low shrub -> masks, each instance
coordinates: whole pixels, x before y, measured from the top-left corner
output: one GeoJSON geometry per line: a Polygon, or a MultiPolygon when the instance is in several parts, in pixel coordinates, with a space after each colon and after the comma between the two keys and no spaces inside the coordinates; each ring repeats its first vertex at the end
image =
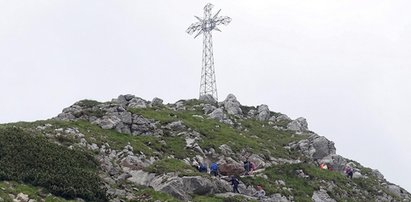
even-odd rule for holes
{"type": "Polygon", "coordinates": [[[92,156],[82,151],[73,150],[48,142],[44,137],[35,137],[16,127],[8,127],[4,128],[0,128],[0,180],[4,180],[19,181],[36,186],[44,187],[53,194],[67,198],[74,198],[79,197],[89,201],[107,201],[105,194],[105,190],[101,188],[102,182],[97,173],[97,163],[92,156]]]}

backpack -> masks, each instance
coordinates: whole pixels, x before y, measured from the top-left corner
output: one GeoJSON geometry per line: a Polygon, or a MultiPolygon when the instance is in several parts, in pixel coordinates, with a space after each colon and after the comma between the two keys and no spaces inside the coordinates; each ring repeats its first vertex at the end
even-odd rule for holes
{"type": "Polygon", "coordinates": [[[244,164],[244,169],[247,171],[251,170],[250,169],[250,163],[247,161],[245,161],[244,164]]]}
{"type": "Polygon", "coordinates": [[[213,171],[217,171],[218,169],[218,164],[216,163],[212,163],[210,167],[211,170],[213,171]]]}
{"type": "Polygon", "coordinates": [[[204,164],[200,164],[199,169],[200,172],[207,172],[207,169],[205,165],[204,164]]]}

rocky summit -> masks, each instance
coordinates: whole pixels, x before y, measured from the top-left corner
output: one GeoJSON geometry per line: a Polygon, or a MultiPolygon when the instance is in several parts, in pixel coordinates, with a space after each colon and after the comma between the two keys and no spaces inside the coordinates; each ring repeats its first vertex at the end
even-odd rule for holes
{"type": "Polygon", "coordinates": [[[301,117],[294,120],[281,113],[271,111],[267,105],[251,106],[242,106],[235,96],[230,94],[222,103],[206,96],[201,99],[183,100],[167,105],[159,97],[149,101],[133,95],[123,95],[106,102],[82,100],[65,109],[54,118],[32,122],[20,122],[0,125],[0,201],[38,202],[43,201],[210,201],[270,201],[274,202],[301,201],[329,202],[336,201],[411,201],[411,194],[404,189],[386,180],[378,170],[365,167],[359,163],[339,155],[332,141],[309,130],[307,119],[301,117]]]}

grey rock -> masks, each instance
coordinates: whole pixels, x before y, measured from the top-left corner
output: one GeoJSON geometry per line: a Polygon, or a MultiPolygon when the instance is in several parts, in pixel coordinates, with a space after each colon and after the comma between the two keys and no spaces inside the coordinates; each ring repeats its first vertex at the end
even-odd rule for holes
{"type": "Polygon", "coordinates": [[[118,103],[118,104],[126,106],[124,105],[126,105],[128,101],[126,99],[124,95],[120,95],[119,97],[118,95],[118,98],[112,101],[117,103],[118,103]]]}
{"type": "Polygon", "coordinates": [[[208,116],[213,119],[215,119],[219,121],[221,121],[225,118],[224,113],[222,108],[219,108],[215,109],[212,113],[211,112],[208,116]]]}
{"type": "Polygon", "coordinates": [[[290,121],[291,119],[287,116],[288,115],[283,114],[279,115],[277,118],[276,116],[276,121],[279,122],[285,120],[290,121]]]}
{"type": "Polygon", "coordinates": [[[90,149],[94,151],[98,151],[99,149],[98,145],[94,143],[93,142],[90,146],[89,144],[89,149],[90,149]]]}
{"type": "Polygon", "coordinates": [[[204,95],[200,96],[199,100],[210,104],[214,104],[218,102],[217,101],[212,95],[208,94],[206,95],[204,95]]]}
{"type": "Polygon", "coordinates": [[[221,144],[219,148],[221,152],[221,154],[223,154],[225,156],[229,156],[233,155],[233,152],[231,148],[229,148],[231,147],[225,144],[222,145],[221,144]]]}
{"type": "Polygon", "coordinates": [[[252,155],[248,157],[249,161],[254,163],[256,167],[256,169],[260,169],[265,167],[266,165],[264,158],[263,159],[260,155],[256,154],[252,154],[252,155]]]}
{"type": "Polygon", "coordinates": [[[122,122],[121,121],[118,125],[117,123],[115,130],[120,133],[131,134],[131,126],[128,124],[126,124],[122,122]]]}
{"type": "Polygon", "coordinates": [[[177,111],[178,110],[185,110],[186,109],[184,105],[184,102],[183,101],[179,101],[175,103],[177,111]]]}
{"type": "Polygon", "coordinates": [[[335,202],[337,201],[333,199],[327,194],[326,190],[322,189],[318,190],[320,191],[316,191],[313,193],[312,200],[315,202],[335,202]]]}
{"type": "Polygon", "coordinates": [[[105,116],[101,119],[100,119],[96,122],[101,128],[106,129],[112,129],[116,127],[119,122],[120,124],[121,120],[119,117],[115,116],[105,116]]]}
{"type": "Polygon", "coordinates": [[[210,104],[205,104],[203,107],[204,114],[208,114],[212,112],[216,109],[216,107],[210,104]]]}
{"type": "Polygon", "coordinates": [[[159,98],[155,97],[152,101],[152,106],[162,106],[163,104],[163,100],[159,98]]]}
{"type": "Polygon", "coordinates": [[[155,123],[151,122],[150,120],[146,119],[143,117],[138,115],[134,115],[133,118],[133,123],[131,126],[131,128],[132,134],[137,135],[149,135],[153,134],[153,130],[154,132],[156,128],[155,123]]]}
{"type": "Polygon", "coordinates": [[[325,137],[314,134],[307,139],[302,140],[296,143],[292,143],[290,144],[290,148],[299,150],[306,156],[315,160],[320,160],[327,156],[332,155],[336,153],[336,149],[334,145],[334,142],[330,141],[326,138],[325,137]]]}
{"type": "Polygon", "coordinates": [[[308,124],[305,118],[301,117],[297,119],[292,121],[287,125],[287,129],[290,130],[294,131],[303,132],[308,131],[308,124]]]}
{"type": "Polygon", "coordinates": [[[30,200],[28,195],[23,193],[20,193],[16,196],[15,201],[20,202],[28,202],[30,200]]]}
{"type": "Polygon", "coordinates": [[[240,103],[233,94],[229,94],[226,99],[225,99],[223,103],[224,103],[224,107],[228,114],[235,115],[242,115],[242,111],[240,107],[241,105],[240,103]]]}
{"type": "Polygon", "coordinates": [[[261,200],[259,201],[266,202],[290,202],[293,200],[288,200],[287,197],[280,195],[282,194],[277,193],[277,194],[272,195],[266,198],[264,198],[261,200]]]}
{"type": "Polygon", "coordinates": [[[277,120],[276,116],[271,116],[269,119],[270,122],[276,122],[277,120]]]}
{"type": "Polygon", "coordinates": [[[259,106],[258,107],[258,111],[257,120],[263,121],[267,121],[270,117],[270,111],[267,105],[263,104],[259,106]]]}
{"type": "Polygon", "coordinates": [[[388,190],[393,194],[396,196],[400,197],[401,198],[403,193],[402,189],[400,189],[402,188],[396,185],[392,184],[390,185],[388,185],[388,190]]]}
{"type": "Polygon", "coordinates": [[[336,153],[336,149],[333,142],[322,136],[315,138],[313,141],[312,139],[312,144],[315,150],[315,152],[312,157],[315,159],[321,159],[331,154],[335,154],[336,153]]]}
{"type": "Polygon", "coordinates": [[[123,123],[128,124],[132,124],[133,118],[132,119],[132,114],[129,112],[121,112],[117,114],[119,115],[118,116],[123,123]]]}
{"type": "Polygon", "coordinates": [[[147,186],[149,186],[151,182],[155,178],[155,174],[153,173],[144,172],[143,170],[132,170],[128,173],[132,176],[128,178],[127,179],[127,180],[134,183],[138,185],[147,186]]]}
{"type": "Polygon", "coordinates": [[[56,119],[65,121],[70,120],[74,120],[76,118],[73,114],[69,113],[60,113],[56,118],[56,119]]]}
{"type": "Polygon", "coordinates": [[[251,117],[255,117],[258,113],[257,110],[253,109],[252,109],[248,111],[247,116],[251,117]]]}
{"type": "Polygon", "coordinates": [[[135,96],[130,94],[125,94],[127,95],[124,95],[125,100],[128,101],[132,100],[135,96]]]}
{"type": "Polygon", "coordinates": [[[166,129],[177,131],[182,130],[186,128],[183,124],[181,120],[177,121],[175,121],[170,123],[165,126],[166,129]]]}
{"type": "Polygon", "coordinates": [[[306,175],[303,170],[299,169],[301,170],[296,170],[296,175],[301,178],[309,178],[309,175],[306,175]]]}
{"type": "Polygon", "coordinates": [[[146,101],[140,98],[136,97],[132,99],[131,99],[128,105],[128,108],[146,108],[147,106],[146,101]]]}
{"type": "Polygon", "coordinates": [[[372,174],[378,178],[380,180],[384,180],[385,179],[383,175],[382,176],[381,172],[378,171],[380,170],[374,169],[372,170],[372,174]]]}
{"type": "Polygon", "coordinates": [[[364,178],[368,178],[368,177],[361,174],[361,173],[357,171],[353,173],[353,179],[364,178]]]}

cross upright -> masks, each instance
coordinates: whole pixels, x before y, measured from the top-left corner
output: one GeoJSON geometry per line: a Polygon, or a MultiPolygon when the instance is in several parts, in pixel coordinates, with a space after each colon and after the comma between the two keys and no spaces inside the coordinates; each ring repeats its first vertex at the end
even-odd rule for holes
{"type": "Polygon", "coordinates": [[[194,38],[198,37],[201,34],[203,34],[203,44],[202,65],[202,69],[200,87],[200,97],[210,95],[218,102],[218,98],[216,82],[214,66],[212,35],[212,30],[221,31],[217,26],[222,24],[225,25],[229,24],[231,22],[231,18],[226,16],[218,16],[221,10],[221,8],[213,17],[211,12],[213,5],[209,3],[204,7],[204,17],[202,18],[195,16],[199,21],[192,24],[189,27],[186,31],[190,35],[197,32],[194,38]]]}

